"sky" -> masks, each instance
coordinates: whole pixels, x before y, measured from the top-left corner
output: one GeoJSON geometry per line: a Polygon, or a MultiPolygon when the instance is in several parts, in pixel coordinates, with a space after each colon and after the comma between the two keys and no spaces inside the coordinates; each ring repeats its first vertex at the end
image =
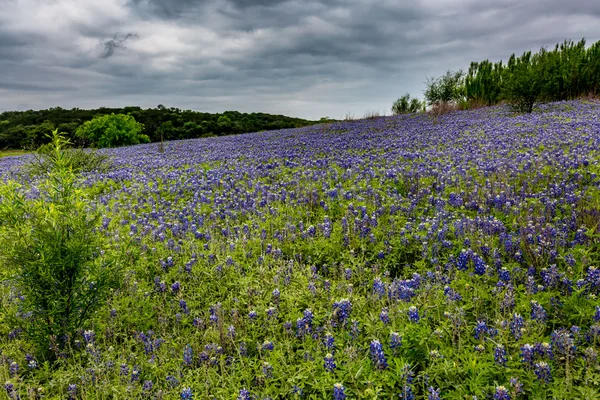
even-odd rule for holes
{"type": "Polygon", "coordinates": [[[134,105],[146,108],[159,105],[209,112],[232,110],[243,112],[264,112],[313,119],[326,116],[339,119],[349,116],[359,117],[371,112],[390,115],[392,102],[406,92],[423,99],[426,78],[441,75],[447,70],[467,69],[471,61],[507,59],[511,54],[546,46],[550,48],[566,39],[577,41],[585,37],[588,45],[600,39],[600,1],[594,0],[288,0],[0,0],[0,111],[56,107],[71,108],[117,107],[134,105]]]}

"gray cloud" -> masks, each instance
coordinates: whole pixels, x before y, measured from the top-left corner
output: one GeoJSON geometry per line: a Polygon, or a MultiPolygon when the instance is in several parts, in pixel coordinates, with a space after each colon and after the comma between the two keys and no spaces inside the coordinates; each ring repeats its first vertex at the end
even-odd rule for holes
{"type": "Polygon", "coordinates": [[[0,110],[16,109],[25,104],[30,108],[115,106],[132,105],[154,108],[157,104],[215,112],[225,110],[260,111],[312,118],[328,115],[339,119],[347,113],[359,116],[370,110],[388,113],[393,100],[407,91],[421,97],[426,77],[441,75],[447,69],[467,68],[471,61],[507,59],[511,53],[537,49],[570,39],[577,40],[586,37],[589,43],[600,39],[600,2],[587,0],[478,1],[474,0],[418,0],[413,2],[357,0],[106,0],[99,2],[92,0],[4,0],[0,17],[0,110]]]}
{"type": "Polygon", "coordinates": [[[138,36],[137,34],[129,33],[122,37],[118,37],[118,33],[115,33],[114,37],[110,39],[102,41],[100,45],[101,49],[100,57],[105,59],[111,57],[114,53],[116,49],[126,49],[125,42],[132,38],[137,38],[138,36]]]}

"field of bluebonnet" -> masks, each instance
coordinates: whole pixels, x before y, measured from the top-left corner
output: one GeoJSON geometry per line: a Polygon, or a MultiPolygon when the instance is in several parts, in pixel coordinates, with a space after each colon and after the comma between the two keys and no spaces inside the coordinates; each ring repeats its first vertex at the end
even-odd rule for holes
{"type": "MultiPolygon", "coordinates": [[[[502,106],[453,113],[435,118],[422,114],[353,121],[286,130],[166,143],[162,153],[158,143],[107,150],[114,164],[107,173],[81,173],[80,183],[104,216],[98,229],[103,239],[103,252],[126,251],[122,282],[67,351],[59,352],[54,366],[37,359],[25,334],[0,315],[0,377],[8,398],[88,399],[129,398],[168,399],[498,399],[600,399],[600,234],[600,102],[572,101],[544,105],[530,115],[519,115],[502,106]]],[[[18,169],[29,157],[7,157],[0,161],[0,174],[28,184],[34,197],[36,180],[27,180],[18,169]]],[[[6,283],[0,289],[2,312],[18,311],[22,296],[6,283]]]]}

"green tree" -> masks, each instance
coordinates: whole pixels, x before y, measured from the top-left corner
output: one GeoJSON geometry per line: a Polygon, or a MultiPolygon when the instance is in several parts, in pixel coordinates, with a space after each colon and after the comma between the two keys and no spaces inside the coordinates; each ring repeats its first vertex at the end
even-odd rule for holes
{"type": "Polygon", "coordinates": [[[461,70],[457,71],[448,70],[445,75],[437,78],[429,78],[426,83],[425,98],[429,105],[435,105],[444,104],[452,102],[459,103],[464,97],[463,78],[464,74],[461,70]]]}
{"type": "Polygon", "coordinates": [[[401,97],[394,102],[392,106],[392,113],[395,115],[410,113],[416,113],[422,111],[424,107],[420,100],[417,98],[411,98],[410,94],[406,93],[401,97]]]}
{"type": "Polygon", "coordinates": [[[133,145],[150,141],[149,137],[141,133],[144,128],[143,124],[139,123],[130,115],[118,114],[112,113],[108,115],[98,116],[91,120],[86,122],[79,127],[76,132],[77,136],[89,142],[92,146],[101,147],[116,147],[120,146],[133,145]]]}
{"type": "Polygon", "coordinates": [[[544,77],[543,69],[544,65],[540,62],[543,58],[538,54],[531,55],[531,51],[523,53],[522,57],[515,57],[514,53],[509,60],[508,67],[503,80],[503,98],[516,110],[522,112],[531,113],[535,104],[539,101],[542,91],[542,84],[544,77]]]}

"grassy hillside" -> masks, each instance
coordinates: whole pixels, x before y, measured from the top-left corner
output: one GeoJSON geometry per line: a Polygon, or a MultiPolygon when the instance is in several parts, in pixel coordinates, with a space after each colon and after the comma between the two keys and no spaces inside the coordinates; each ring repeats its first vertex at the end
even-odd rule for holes
{"type": "MultiPolygon", "coordinates": [[[[242,135],[169,142],[161,153],[156,143],[102,151],[112,157],[109,171],[79,174],[76,185],[91,199],[89,210],[102,216],[97,224],[97,263],[117,259],[122,276],[117,287],[69,343],[52,364],[43,360],[18,322],[31,318],[18,289],[7,281],[0,289],[0,346],[2,353],[0,376],[9,397],[80,398],[257,399],[278,398],[529,399],[599,398],[600,309],[599,229],[600,211],[600,102],[569,101],[544,105],[531,114],[519,115],[502,106],[452,113],[431,119],[425,114],[388,117],[242,135]]],[[[0,173],[20,182],[28,200],[42,197],[41,179],[20,175],[20,164],[12,161],[0,167],[0,173]]],[[[3,263],[4,280],[18,267],[3,263]]]]}

